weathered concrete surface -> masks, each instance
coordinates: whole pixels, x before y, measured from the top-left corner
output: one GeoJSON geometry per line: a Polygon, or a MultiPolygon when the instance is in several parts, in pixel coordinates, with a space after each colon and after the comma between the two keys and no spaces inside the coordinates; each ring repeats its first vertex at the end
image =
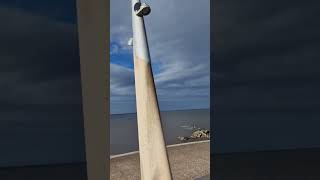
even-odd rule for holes
{"type": "Polygon", "coordinates": [[[151,65],[144,60],[135,57],[134,62],[135,83],[136,93],[137,120],[138,128],[138,133],[140,154],[141,172],[143,175],[141,179],[144,180],[156,180],[155,177],[158,177],[158,180],[171,180],[172,178],[166,150],[166,146],[163,134],[159,108],[158,105],[156,92],[152,74],[151,65]]]}
{"type": "Polygon", "coordinates": [[[210,175],[206,175],[208,176],[198,177],[200,178],[195,178],[195,180],[210,180],[210,175]]]}
{"type": "MultiPolygon", "coordinates": [[[[205,142],[187,143],[183,145],[173,146],[168,146],[168,155],[172,172],[173,178],[175,180],[192,180],[199,177],[206,176],[210,173],[210,142],[207,141],[205,142]]],[[[110,180],[122,180],[126,179],[135,180],[140,180],[140,174],[139,153],[113,158],[110,161],[110,180]]]]}

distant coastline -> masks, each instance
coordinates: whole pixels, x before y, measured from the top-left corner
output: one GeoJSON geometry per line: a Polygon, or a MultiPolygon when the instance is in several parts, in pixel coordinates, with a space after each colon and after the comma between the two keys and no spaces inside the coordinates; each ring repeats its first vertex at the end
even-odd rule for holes
{"type": "MultiPolygon", "coordinates": [[[[165,112],[174,112],[189,111],[204,110],[210,110],[210,108],[201,108],[197,109],[183,109],[169,110],[164,110],[162,112],[160,108],[160,113],[165,112]]],[[[129,112],[127,113],[110,113],[110,115],[116,115],[131,114],[136,114],[136,112],[129,112]]]]}

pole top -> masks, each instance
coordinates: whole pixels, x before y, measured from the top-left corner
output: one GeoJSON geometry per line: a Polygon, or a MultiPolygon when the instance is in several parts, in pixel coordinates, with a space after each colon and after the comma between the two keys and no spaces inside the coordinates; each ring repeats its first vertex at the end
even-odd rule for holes
{"type": "Polygon", "coordinates": [[[134,10],[137,16],[141,16],[139,17],[145,16],[149,14],[150,14],[151,10],[150,6],[145,3],[143,3],[137,2],[136,4],[135,2],[134,9],[134,10]]]}

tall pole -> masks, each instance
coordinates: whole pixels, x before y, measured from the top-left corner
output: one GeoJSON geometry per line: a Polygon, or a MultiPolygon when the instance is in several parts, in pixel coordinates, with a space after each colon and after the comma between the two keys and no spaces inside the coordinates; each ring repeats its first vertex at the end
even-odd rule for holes
{"type": "Polygon", "coordinates": [[[143,16],[150,13],[150,7],[145,4],[141,4],[139,0],[132,0],[132,16],[133,38],[134,71],[135,75],[136,103],[137,110],[138,132],[140,159],[141,180],[171,180],[172,176],[171,172],[162,128],[160,115],[155,86],[150,61],[150,57],[144,22],[143,16]]]}

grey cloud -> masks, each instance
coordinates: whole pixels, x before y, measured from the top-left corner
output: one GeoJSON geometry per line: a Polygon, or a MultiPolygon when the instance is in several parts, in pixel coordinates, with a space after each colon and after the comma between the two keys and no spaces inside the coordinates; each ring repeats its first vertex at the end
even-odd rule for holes
{"type": "MultiPolygon", "coordinates": [[[[152,1],[148,2],[152,9],[152,13],[145,18],[146,27],[152,62],[159,66],[159,71],[155,76],[155,81],[159,97],[159,101],[164,101],[168,98],[175,102],[182,98],[186,99],[185,103],[191,103],[187,99],[199,99],[198,94],[208,97],[203,102],[203,107],[208,107],[209,95],[210,47],[210,13],[209,6],[210,2],[207,0],[196,2],[196,4],[192,1],[185,1],[182,3],[178,1],[152,1]]],[[[131,35],[131,20],[130,3],[125,1],[111,1],[111,41],[116,41],[125,46],[124,44],[131,35]]]]}
{"type": "Polygon", "coordinates": [[[110,95],[110,102],[111,106],[110,109],[111,113],[115,114],[127,112],[135,112],[135,96],[134,77],[133,73],[134,74],[133,70],[114,64],[110,64],[110,95]]]}
{"type": "Polygon", "coordinates": [[[134,89],[134,79],[133,70],[115,64],[111,64],[110,67],[111,75],[110,82],[111,96],[116,95],[133,95],[135,94],[134,89]]]}

